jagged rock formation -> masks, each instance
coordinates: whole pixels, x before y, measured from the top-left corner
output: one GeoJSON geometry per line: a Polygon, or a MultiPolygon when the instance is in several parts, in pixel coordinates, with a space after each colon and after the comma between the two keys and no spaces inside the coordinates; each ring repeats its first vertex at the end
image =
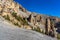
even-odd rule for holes
{"type": "Polygon", "coordinates": [[[58,40],[55,38],[53,38],[42,34],[31,30],[29,30],[18,28],[18,27],[13,25],[8,22],[3,18],[0,16],[0,40],[58,40]]]}
{"type": "Polygon", "coordinates": [[[54,17],[52,16],[52,17],[51,16],[42,15],[40,14],[39,16],[38,14],[35,14],[36,15],[32,14],[30,15],[30,17],[28,18],[29,20],[28,21],[31,22],[34,25],[38,27],[41,29],[41,31],[43,31],[45,33],[49,35],[52,35],[53,34],[56,37],[57,36],[56,33],[58,33],[56,32],[57,28],[55,28],[56,23],[60,22],[60,19],[56,17],[54,17]],[[53,33],[51,34],[51,33],[53,33]]]}
{"type": "MultiPolygon", "coordinates": [[[[57,32],[56,31],[57,29],[56,26],[57,28],[56,23],[60,22],[60,19],[56,17],[50,16],[39,14],[38,14],[31,12],[28,11],[20,5],[12,0],[0,0],[0,16],[1,16],[13,24],[21,28],[33,30],[40,32],[44,32],[42,33],[55,37],[57,37],[57,32]]],[[[60,28],[60,27],[59,26],[59,28],[60,28]]]]}
{"type": "MultiPolygon", "coordinates": [[[[26,24],[28,23],[24,20],[23,19],[23,18],[27,18],[31,13],[27,11],[20,5],[12,0],[0,0],[0,10],[1,8],[0,12],[1,16],[2,16],[6,19],[7,19],[13,23],[13,24],[18,25],[20,26],[18,27],[22,27],[24,23],[23,22],[27,23],[26,24]],[[22,18],[21,19],[21,17],[22,17],[22,18]],[[19,18],[20,18],[20,19],[19,20],[19,18]]],[[[29,25],[24,25],[24,26],[28,26],[29,25]]]]}

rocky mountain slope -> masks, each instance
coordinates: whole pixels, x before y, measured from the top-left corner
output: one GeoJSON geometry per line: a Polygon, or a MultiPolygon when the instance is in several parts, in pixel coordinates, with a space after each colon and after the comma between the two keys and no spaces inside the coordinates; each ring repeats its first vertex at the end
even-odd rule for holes
{"type": "Polygon", "coordinates": [[[36,31],[29,30],[18,28],[18,27],[13,25],[8,22],[3,18],[0,16],[0,40],[56,40],[58,39],[54,38],[44,35],[40,33],[34,32],[36,31]]]}
{"type": "Polygon", "coordinates": [[[26,9],[19,4],[15,2],[13,1],[15,0],[0,0],[0,16],[4,18],[6,19],[4,20],[8,20],[6,21],[10,22],[10,24],[17,26],[20,28],[33,30],[39,32],[53,37],[57,37],[57,35],[60,31],[60,18],[55,17],[51,16],[44,15],[40,14],[35,14],[37,13],[27,11],[26,9]],[[55,30],[59,30],[59,32],[57,31],[55,30]]]}

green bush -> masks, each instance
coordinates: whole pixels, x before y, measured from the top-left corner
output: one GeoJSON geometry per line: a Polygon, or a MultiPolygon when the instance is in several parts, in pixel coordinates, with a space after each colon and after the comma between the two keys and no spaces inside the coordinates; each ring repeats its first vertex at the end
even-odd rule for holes
{"type": "Polygon", "coordinates": [[[27,19],[23,20],[23,23],[26,25],[28,25],[28,22],[25,20],[27,19]]]}
{"type": "Polygon", "coordinates": [[[19,22],[15,23],[13,24],[20,27],[22,27],[17,23],[19,22]]]}
{"type": "Polygon", "coordinates": [[[10,20],[10,18],[7,14],[7,20],[10,20]]]}
{"type": "Polygon", "coordinates": [[[18,25],[18,23],[14,23],[14,25],[18,25]]]}
{"type": "Polygon", "coordinates": [[[17,13],[13,12],[12,14],[15,18],[17,15],[17,13]]]}
{"type": "Polygon", "coordinates": [[[10,19],[9,15],[3,16],[5,19],[10,21],[10,19]]]}

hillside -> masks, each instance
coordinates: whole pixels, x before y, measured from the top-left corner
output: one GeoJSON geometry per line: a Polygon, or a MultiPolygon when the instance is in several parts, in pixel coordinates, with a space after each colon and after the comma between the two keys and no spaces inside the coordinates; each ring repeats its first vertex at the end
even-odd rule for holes
{"type": "MultiPolygon", "coordinates": [[[[31,12],[27,10],[19,4],[17,3],[13,0],[0,0],[0,16],[5,19],[5,20],[11,24],[16,26],[20,28],[32,30],[37,32],[42,33],[48,35],[52,37],[56,37],[57,39],[57,34],[59,34],[60,32],[60,18],[55,17],[53,16],[49,16],[41,14],[36,14],[38,13],[31,12]],[[58,30],[59,30],[59,31],[58,32],[58,30]]],[[[60,38],[59,37],[59,39],[60,39],[60,38]]]]}
{"type": "Polygon", "coordinates": [[[18,28],[18,27],[11,24],[4,19],[5,18],[0,17],[0,40],[56,40],[58,39],[54,38],[44,35],[40,33],[34,32],[36,31],[29,30],[18,28]],[[32,37],[32,35],[33,35],[33,36],[32,37]]]}

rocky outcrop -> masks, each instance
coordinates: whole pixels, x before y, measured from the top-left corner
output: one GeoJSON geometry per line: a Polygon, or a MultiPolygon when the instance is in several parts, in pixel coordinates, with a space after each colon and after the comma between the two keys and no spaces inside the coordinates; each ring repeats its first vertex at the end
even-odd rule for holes
{"type": "Polygon", "coordinates": [[[58,32],[56,32],[56,30],[57,28],[55,26],[57,22],[59,22],[59,18],[53,17],[53,16],[45,16],[45,15],[39,15],[39,14],[34,15],[32,14],[29,16],[29,18],[27,18],[28,21],[31,22],[33,25],[35,25],[36,27],[39,27],[41,29],[41,33],[43,31],[43,33],[46,33],[48,35],[52,36],[52,37],[57,37],[57,34],[58,32]],[[28,20],[28,19],[30,19],[28,20]],[[29,20],[30,20],[30,21],[29,20]]]}
{"type": "Polygon", "coordinates": [[[17,27],[18,26],[15,26],[8,22],[2,17],[0,15],[0,40],[58,40],[55,38],[53,38],[42,34],[31,30],[22,29],[17,27]]]}
{"type": "MultiPolygon", "coordinates": [[[[57,32],[55,31],[59,28],[57,28],[56,23],[57,23],[60,22],[60,18],[55,17],[51,16],[44,15],[40,14],[35,14],[37,13],[27,11],[26,9],[19,4],[15,2],[12,0],[0,0],[0,16],[1,16],[13,24],[21,28],[33,30],[44,33],[45,34],[49,35],[53,37],[57,37],[57,32]]],[[[59,23],[59,24],[60,24],[60,23],[59,23]]]]}

